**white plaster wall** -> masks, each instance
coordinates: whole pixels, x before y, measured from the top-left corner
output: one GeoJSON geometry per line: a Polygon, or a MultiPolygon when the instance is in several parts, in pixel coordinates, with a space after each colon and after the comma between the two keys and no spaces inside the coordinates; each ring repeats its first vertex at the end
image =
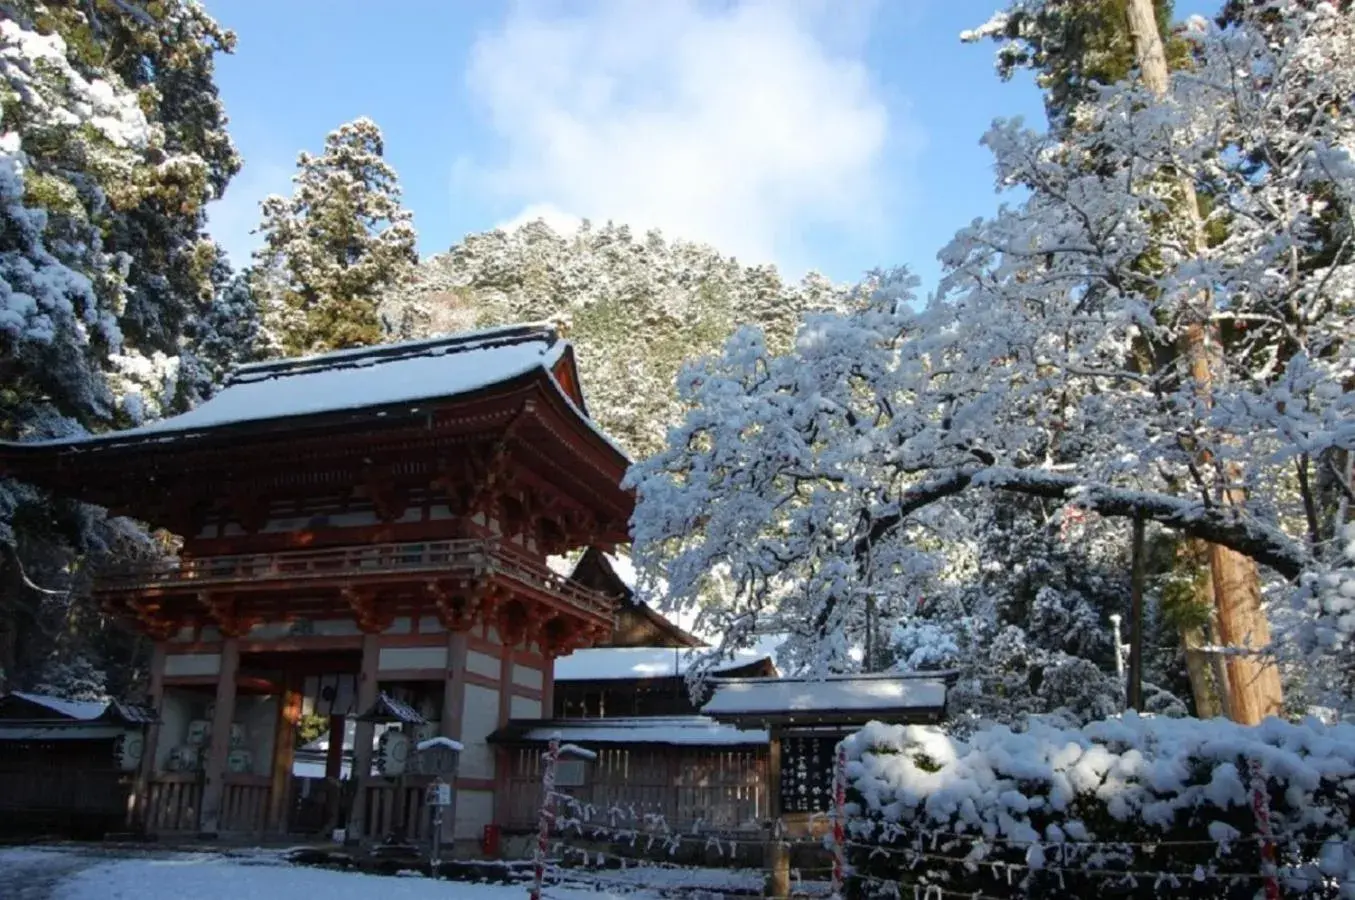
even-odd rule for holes
{"type": "Polygon", "coordinates": [[[380,671],[419,669],[445,669],[447,665],[447,647],[390,648],[379,649],[378,666],[380,671]]]}
{"type": "Polygon", "coordinates": [[[418,629],[420,633],[427,634],[441,633],[445,630],[441,623],[436,616],[425,616],[418,619],[418,629]]]}
{"type": "Polygon", "coordinates": [[[488,678],[499,679],[501,672],[501,660],[479,651],[471,650],[467,652],[466,667],[467,671],[488,678]]]}
{"type": "Polygon", "coordinates": [[[168,654],[165,658],[165,667],[164,674],[168,677],[182,677],[215,675],[219,673],[221,660],[220,654],[168,654]]]}
{"type": "Polygon", "coordinates": [[[533,698],[514,696],[510,698],[510,717],[514,719],[540,719],[542,711],[541,701],[533,698]]]}
{"type": "Polygon", "coordinates": [[[394,618],[390,627],[386,631],[387,634],[408,634],[412,632],[412,621],[409,617],[404,616],[394,618]]]}
{"type": "Polygon", "coordinates": [[[193,641],[194,629],[190,626],[185,626],[174,635],[169,638],[169,642],[186,643],[193,641]]]}
{"type": "Polygon", "coordinates": [[[493,791],[467,790],[457,791],[453,837],[459,840],[478,839],[482,836],[484,826],[493,823],[494,797],[493,791]]]}
{"type": "Polygon", "coordinates": [[[515,684],[537,690],[541,689],[543,685],[543,675],[540,669],[520,664],[514,664],[512,672],[512,679],[515,684]]]}
{"type": "Polygon", "coordinates": [[[499,690],[472,684],[466,684],[465,689],[461,741],[465,748],[460,756],[459,775],[471,778],[492,778],[495,774],[494,752],[485,739],[498,728],[499,702],[499,690]]]}

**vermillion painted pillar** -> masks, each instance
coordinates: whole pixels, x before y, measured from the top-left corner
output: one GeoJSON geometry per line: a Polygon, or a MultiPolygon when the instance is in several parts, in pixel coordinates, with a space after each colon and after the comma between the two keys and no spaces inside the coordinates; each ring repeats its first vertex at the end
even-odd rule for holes
{"type": "Polygon", "coordinates": [[[544,665],[542,673],[541,718],[546,719],[554,718],[554,696],[555,680],[554,676],[555,658],[554,654],[546,653],[544,657],[544,665]]]}
{"type": "Polygon", "coordinates": [[[154,776],[160,731],[159,721],[163,707],[163,686],[166,651],[165,641],[156,641],[152,654],[146,704],[155,714],[156,722],[148,726],[144,735],[143,754],[137,773],[134,789],[129,797],[128,826],[132,831],[141,832],[149,831],[151,824],[149,817],[150,783],[154,776]]]}
{"type": "MultiPolygon", "coordinates": [[[[373,723],[358,721],[355,730],[354,761],[352,778],[356,787],[351,814],[347,826],[347,839],[355,843],[370,835],[365,835],[364,821],[366,815],[367,787],[370,781],[373,751],[373,723]]],[[[356,706],[359,715],[364,714],[375,704],[378,694],[379,635],[366,632],[363,636],[361,669],[358,677],[356,706]]]]}
{"type": "MultiPolygon", "coordinates": [[[[509,749],[500,745],[494,748],[495,782],[493,809],[493,821],[501,827],[507,824],[509,817],[511,758],[509,749]]],[[[514,650],[505,643],[501,652],[499,683],[499,696],[497,724],[500,729],[510,721],[513,684],[514,650]]]]}
{"type": "Polygon", "coordinates": [[[290,800],[297,725],[300,719],[302,707],[301,679],[290,672],[285,678],[283,691],[279,698],[279,706],[273,746],[273,765],[270,789],[269,824],[272,831],[285,834],[289,825],[290,800]]]}
{"type": "Polygon", "coordinates": [[[460,740],[464,710],[466,662],[468,652],[468,633],[464,631],[449,632],[448,641],[447,667],[443,703],[441,713],[441,734],[454,740],[460,740]]]}
{"type": "Polygon", "coordinates": [[[227,637],[223,642],[216,688],[215,705],[207,759],[205,764],[199,824],[199,831],[204,836],[215,836],[220,832],[222,808],[225,794],[225,776],[230,748],[230,734],[233,721],[239,658],[239,643],[237,638],[227,637]]]}
{"type": "MultiPolygon", "coordinates": [[[[448,637],[447,668],[443,704],[441,712],[441,735],[460,741],[464,714],[466,662],[468,653],[468,631],[450,631],[448,637]]],[[[444,811],[441,838],[442,844],[450,844],[454,842],[457,792],[454,775],[451,779],[452,785],[452,805],[444,811]]]]}

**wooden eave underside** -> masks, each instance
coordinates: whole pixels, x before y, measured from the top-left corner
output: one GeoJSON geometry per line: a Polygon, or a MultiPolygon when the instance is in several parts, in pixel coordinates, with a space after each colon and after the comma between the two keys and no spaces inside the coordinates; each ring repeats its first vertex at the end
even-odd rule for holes
{"type": "Polygon", "coordinates": [[[609,540],[624,543],[633,499],[618,486],[629,461],[580,418],[544,371],[537,371],[471,395],[339,413],[221,427],[163,440],[101,444],[6,446],[0,449],[0,465],[8,475],[177,531],[186,507],[209,507],[243,491],[277,499],[350,488],[378,470],[417,489],[436,480],[439,461],[500,449],[510,455],[516,479],[567,497],[599,517],[609,540]]]}

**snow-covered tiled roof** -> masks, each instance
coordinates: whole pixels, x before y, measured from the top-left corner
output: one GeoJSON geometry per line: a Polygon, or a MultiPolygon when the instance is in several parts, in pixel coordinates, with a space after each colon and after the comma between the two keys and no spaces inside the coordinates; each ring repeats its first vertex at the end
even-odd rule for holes
{"type": "Polygon", "coordinates": [[[52,695],[15,691],[12,695],[50,710],[70,719],[81,721],[91,721],[97,719],[109,708],[108,701],[90,701],[70,700],[52,695]]]}
{"type": "Polygon", "coordinates": [[[856,713],[879,713],[942,710],[946,704],[947,686],[944,678],[909,675],[887,676],[871,675],[836,677],[819,680],[797,679],[743,679],[717,684],[711,698],[702,708],[702,713],[716,717],[729,716],[810,717],[818,715],[851,716],[856,713]]]}
{"type": "Polygon", "coordinates": [[[546,741],[557,735],[563,741],[585,744],[658,744],[696,746],[754,746],[768,744],[768,731],[761,729],[745,729],[719,723],[706,716],[680,716],[672,717],[609,718],[592,720],[568,719],[526,723],[511,723],[501,739],[512,739],[535,742],[546,741]],[[514,724],[522,727],[510,736],[514,724]]]}
{"type": "Polygon", "coordinates": [[[510,326],[424,340],[339,351],[322,355],[246,365],[235,370],[220,392],[188,412],[135,428],[101,436],[106,439],[167,436],[231,425],[449,397],[472,392],[541,369],[549,372],[570,346],[546,326],[510,326]]]}
{"type": "MultiPolygon", "coordinates": [[[[704,651],[698,649],[678,648],[615,647],[583,649],[555,660],[555,682],[655,678],[683,676],[704,651]]],[[[720,672],[744,667],[769,659],[766,655],[750,651],[740,651],[734,658],[717,662],[711,671],[720,672]]]]}
{"type": "Polygon", "coordinates": [[[7,698],[13,698],[56,714],[62,724],[79,723],[104,723],[114,725],[145,725],[154,723],[157,719],[154,710],[147,707],[111,700],[107,701],[75,700],[48,694],[17,691],[1,696],[0,702],[7,698]]]}

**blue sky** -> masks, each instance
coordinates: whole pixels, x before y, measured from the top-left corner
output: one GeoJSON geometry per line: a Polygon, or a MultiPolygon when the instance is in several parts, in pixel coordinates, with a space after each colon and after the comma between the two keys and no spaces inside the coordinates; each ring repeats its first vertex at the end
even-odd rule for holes
{"type": "MultiPolygon", "coordinates": [[[[565,228],[579,217],[616,221],[710,243],[748,263],[774,262],[791,278],[813,269],[845,282],[873,267],[908,263],[930,286],[939,274],[935,254],[957,228],[996,209],[990,156],[978,141],[994,117],[1020,115],[1042,124],[1040,98],[1028,78],[1004,85],[992,71],[993,45],[961,45],[957,34],[986,20],[1001,0],[553,0],[501,3],[484,0],[402,0],[377,6],[366,0],[205,0],[211,13],[239,36],[237,52],[218,64],[218,82],[245,167],[212,210],[211,230],[239,265],[257,243],[258,202],[269,193],[286,193],[299,149],[319,150],[326,132],[360,115],[372,117],[384,130],[387,156],[400,177],[424,255],[443,251],[466,235],[539,215],[565,228]]],[[[1177,14],[1207,11],[1215,4],[1182,0],[1177,14]]]]}

